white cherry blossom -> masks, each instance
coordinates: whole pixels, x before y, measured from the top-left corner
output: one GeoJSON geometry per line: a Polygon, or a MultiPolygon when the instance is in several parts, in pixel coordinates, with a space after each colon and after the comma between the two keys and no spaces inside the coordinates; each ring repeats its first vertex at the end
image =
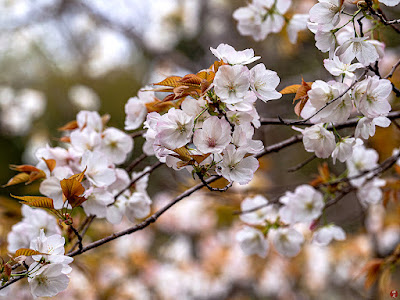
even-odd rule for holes
{"type": "Polygon", "coordinates": [[[103,123],[101,117],[98,112],[94,111],[80,111],[77,115],[77,116],[76,120],[79,128],[82,129],[86,128],[92,131],[101,132],[103,128],[103,123]]]}
{"type": "Polygon", "coordinates": [[[342,228],[333,224],[329,224],[331,225],[324,226],[320,228],[316,231],[315,232],[313,236],[313,242],[317,244],[317,245],[326,246],[331,243],[332,240],[342,241],[346,239],[346,234],[342,228]]]}
{"type": "Polygon", "coordinates": [[[303,136],[303,142],[306,152],[314,152],[317,157],[323,158],[327,158],[331,155],[335,148],[336,144],[334,134],[330,131],[324,128],[322,123],[318,124],[312,126],[305,129],[301,129],[293,127],[296,130],[302,132],[303,136]]]}
{"type": "Polygon", "coordinates": [[[110,127],[103,131],[102,136],[103,136],[100,149],[107,157],[111,162],[116,164],[120,164],[124,162],[128,154],[132,151],[133,147],[133,141],[131,137],[122,131],[118,129],[110,127]]]}
{"type": "Polygon", "coordinates": [[[217,173],[225,178],[231,182],[235,181],[242,185],[248,183],[253,178],[255,171],[259,168],[259,163],[257,159],[251,156],[247,157],[244,157],[247,152],[241,148],[235,149],[234,145],[228,145],[223,153],[223,158],[222,162],[217,165],[217,173]]]}
{"type": "Polygon", "coordinates": [[[265,65],[261,63],[253,67],[250,71],[250,76],[251,88],[258,98],[265,102],[272,100],[281,98],[283,95],[276,91],[276,87],[279,85],[280,80],[276,72],[266,69],[265,65]]]}
{"type": "Polygon", "coordinates": [[[374,62],[378,60],[379,56],[378,52],[374,45],[369,42],[368,37],[354,37],[356,38],[351,38],[343,43],[336,51],[336,53],[340,58],[343,63],[350,64],[355,57],[359,62],[365,66],[367,66],[374,62]]]}
{"type": "Polygon", "coordinates": [[[160,117],[157,123],[157,133],[156,137],[161,145],[171,150],[182,147],[188,143],[192,137],[194,124],[194,118],[188,115],[180,109],[171,108],[167,113],[160,117]]]}
{"type": "Polygon", "coordinates": [[[344,162],[349,158],[352,156],[353,148],[356,144],[356,139],[354,138],[349,137],[345,137],[337,143],[335,148],[332,154],[333,162],[335,165],[337,159],[342,162],[344,162]]]}
{"type": "MultiPolygon", "coordinates": [[[[364,145],[360,145],[353,148],[353,152],[352,157],[347,160],[346,161],[348,172],[348,177],[357,176],[361,174],[365,171],[371,170],[377,166],[378,158],[378,153],[373,149],[366,149],[364,145]]],[[[355,179],[349,180],[353,186],[360,187],[365,181],[367,177],[366,176],[362,176],[355,179]]]]}
{"type": "Polygon", "coordinates": [[[322,52],[334,51],[335,47],[335,34],[331,31],[334,27],[330,24],[319,24],[311,22],[307,23],[308,28],[311,32],[315,34],[316,47],[322,52]]]}
{"type": "Polygon", "coordinates": [[[343,63],[339,58],[339,57],[335,55],[334,54],[333,59],[324,59],[324,66],[328,72],[332,74],[334,76],[340,76],[342,75],[349,78],[354,78],[355,74],[354,75],[355,70],[361,68],[365,68],[363,67],[365,66],[360,63],[348,64],[343,63]]]}
{"type": "Polygon", "coordinates": [[[125,112],[126,116],[125,123],[125,130],[134,130],[140,127],[144,121],[146,117],[147,112],[146,103],[153,102],[155,99],[154,91],[148,90],[151,87],[145,87],[141,90],[139,90],[137,97],[133,97],[129,99],[125,106],[125,112]]]}
{"type": "Polygon", "coordinates": [[[358,188],[357,192],[357,196],[361,204],[366,207],[370,205],[377,204],[382,200],[383,193],[381,187],[385,186],[386,185],[386,181],[382,179],[378,178],[372,178],[374,179],[370,180],[363,185],[358,188]]]}
{"type": "MultiPolygon", "coordinates": [[[[31,292],[34,297],[52,297],[56,295],[63,290],[67,289],[69,282],[69,277],[63,271],[63,264],[50,264],[48,265],[42,266],[39,270],[35,272],[33,276],[29,276],[28,280],[31,292]]],[[[35,269],[35,264],[32,264],[29,270],[31,271],[35,269]]]]}
{"type": "Polygon", "coordinates": [[[307,22],[309,18],[309,14],[294,14],[290,20],[287,25],[287,31],[289,39],[289,40],[292,44],[296,44],[298,35],[298,32],[307,29],[307,22]]]}
{"type": "Polygon", "coordinates": [[[324,24],[329,23],[335,26],[339,23],[340,17],[340,13],[343,9],[342,0],[319,0],[319,3],[316,4],[311,8],[309,13],[310,17],[310,21],[315,23],[324,24]]]}
{"type": "Polygon", "coordinates": [[[81,155],[87,150],[92,151],[99,149],[101,141],[101,137],[100,133],[97,132],[90,128],[85,128],[81,130],[76,130],[71,133],[70,138],[71,142],[71,146],[74,148],[75,152],[81,155]]]}
{"type": "Polygon", "coordinates": [[[400,0],[380,0],[378,1],[386,5],[387,6],[395,6],[399,4],[400,2],[400,0]]]}
{"type": "Polygon", "coordinates": [[[231,46],[227,44],[221,44],[215,49],[211,47],[210,48],[211,52],[219,59],[231,65],[244,65],[252,63],[257,60],[261,58],[260,56],[254,56],[254,50],[252,49],[246,49],[242,51],[237,51],[231,46]]]}
{"type": "Polygon", "coordinates": [[[39,252],[43,254],[37,255],[33,255],[32,257],[34,261],[39,262],[43,259],[47,262],[54,264],[69,264],[73,261],[73,257],[66,256],[64,255],[65,251],[64,247],[65,245],[65,238],[58,234],[51,235],[47,237],[45,234],[43,229],[41,229],[40,234],[37,238],[33,239],[30,244],[30,248],[39,252]]]}
{"type": "Polygon", "coordinates": [[[248,197],[244,199],[241,203],[241,211],[245,213],[240,214],[240,219],[244,222],[251,225],[263,225],[273,210],[272,205],[268,205],[268,200],[264,197],[260,195],[256,195],[255,197],[248,197]],[[260,208],[254,211],[246,212],[256,208],[260,208]]]}
{"type": "Polygon", "coordinates": [[[355,132],[355,137],[361,137],[365,139],[367,139],[371,136],[375,136],[375,128],[376,126],[383,127],[388,127],[391,123],[390,119],[387,119],[389,118],[382,116],[381,116],[374,118],[370,118],[364,117],[359,120],[356,127],[355,132]]]}
{"type": "Polygon", "coordinates": [[[312,187],[308,185],[301,185],[296,188],[294,192],[285,192],[287,193],[278,200],[285,205],[281,207],[279,211],[279,215],[282,221],[288,224],[294,224],[300,222],[308,222],[317,219],[321,215],[324,204],[323,197],[321,193],[312,187]]]}
{"type": "Polygon", "coordinates": [[[304,238],[302,234],[296,230],[292,228],[279,228],[275,230],[271,230],[272,238],[275,249],[282,255],[288,257],[292,257],[297,255],[301,251],[301,246],[304,242],[304,238]]]}
{"type": "Polygon", "coordinates": [[[114,198],[113,194],[107,191],[104,187],[102,188],[91,187],[85,191],[84,196],[87,200],[81,204],[84,210],[87,215],[94,215],[98,218],[103,218],[106,216],[107,206],[113,202],[114,198]]]}
{"type": "Polygon", "coordinates": [[[368,77],[356,85],[353,92],[353,96],[356,103],[357,109],[367,117],[370,118],[374,118],[379,117],[383,115],[387,115],[391,109],[391,105],[388,101],[390,95],[392,91],[392,86],[390,81],[386,79],[380,79],[377,75],[372,77],[368,77]]]}
{"type": "Polygon", "coordinates": [[[266,257],[269,247],[268,243],[261,231],[248,226],[246,226],[236,233],[236,240],[238,241],[241,248],[245,254],[250,255],[256,254],[264,259],[266,257]]]}
{"type": "Polygon", "coordinates": [[[97,151],[93,152],[87,151],[82,155],[81,169],[83,170],[86,168],[85,176],[94,186],[101,187],[107,186],[113,183],[116,179],[115,171],[111,166],[106,156],[101,152],[97,151]]]}
{"type": "Polygon", "coordinates": [[[214,87],[216,95],[221,98],[221,102],[222,101],[229,104],[234,104],[243,101],[244,96],[245,97],[250,86],[250,72],[247,67],[240,65],[228,66],[230,65],[222,65],[218,70],[215,76],[214,81],[214,87]]]}

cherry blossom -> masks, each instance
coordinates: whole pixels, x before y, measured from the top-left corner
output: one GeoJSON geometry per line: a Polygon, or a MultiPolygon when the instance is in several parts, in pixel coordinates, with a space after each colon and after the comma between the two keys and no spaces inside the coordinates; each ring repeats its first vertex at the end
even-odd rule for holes
{"type": "Polygon", "coordinates": [[[254,56],[254,50],[252,49],[248,49],[241,51],[237,51],[231,46],[227,44],[221,44],[215,49],[211,47],[210,48],[211,52],[219,59],[231,65],[244,65],[252,63],[257,60],[261,58],[260,56],[254,56]]]}
{"type": "Polygon", "coordinates": [[[101,132],[103,129],[103,123],[101,118],[98,112],[92,111],[80,111],[77,115],[76,119],[78,127],[81,129],[85,128],[91,131],[101,132]]]}
{"type": "Polygon", "coordinates": [[[280,228],[271,231],[273,243],[275,248],[280,254],[284,256],[291,257],[295,256],[301,251],[301,246],[304,242],[304,238],[302,234],[293,228],[280,228]]]}
{"type": "Polygon", "coordinates": [[[245,97],[250,86],[250,72],[247,67],[239,65],[230,66],[224,65],[219,68],[215,76],[214,82],[215,86],[214,88],[217,95],[224,102],[230,104],[234,104],[243,101],[244,96],[245,97]]]}
{"type": "Polygon", "coordinates": [[[335,55],[334,54],[333,59],[324,59],[324,66],[328,71],[330,73],[334,76],[338,76],[342,75],[349,78],[354,78],[355,74],[354,73],[355,70],[361,68],[365,68],[363,67],[365,66],[360,63],[348,64],[343,63],[339,58],[339,57],[335,55]]]}
{"type": "Polygon", "coordinates": [[[363,185],[358,188],[357,192],[357,196],[359,200],[362,205],[366,206],[379,203],[382,199],[383,193],[381,189],[381,187],[385,186],[386,185],[386,181],[382,179],[378,178],[372,178],[374,179],[370,180],[363,185]]]}
{"type": "Polygon", "coordinates": [[[145,105],[147,103],[153,102],[155,97],[154,92],[148,89],[151,87],[145,87],[139,91],[137,97],[133,97],[129,99],[125,106],[125,112],[126,116],[125,123],[125,130],[134,130],[140,127],[145,119],[147,114],[147,109],[145,105]]]}
{"type": "Polygon", "coordinates": [[[278,200],[285,205],[281,207],[279,211],[279,215],[282,221],[288,224],[294,224],[298,222],[307,222],[316,219],[321,215],[324,204],[323,198],[321,193],[317,191],[309,185],[301,185],[296,188],[294,192],[285,192],[287,193],[278,200]]]}
{"type": "MultiPolygon", "coordinates": [[[[378,158],[378,153],[373,149],[366,149],[364,145],[360,145],[353,148],[353,153],[351,157],[346,161],[346,165],[348,170],[348,176],[350,177],[357,176],[364,172],[372,169],[377,166],[378,158]]],[[[358,178],[350,180],[350,181],[353,186],[359,187],[366,181],[366,176],[362,176],[358,178]]]]}
{"type": "MultiPolygon", "coordinates": [[[[35,272],[33,276],[28,277],[28,280],[32,295],[35,297],[52,297],[56,295],[67,288],[69,283],[69,278],[67,274],[63,273],[63,264],[48,264],[50,265],[43,266],[37,271],[35,272]]],[[[36,267],[34,263],[30,267],[30,272],[36,267]]]]}
{"type": "Polygon", "coordinates": [[[272,100],[281,98],[283,95],[276,91],[276,88],[280,81],[280,80],[276,72],[269,70],[267,70],[264,64],[259,64],[255,66],[250,70],[251,82],[251,88],[254,92],[258,98],[265,102],[272,100]]]}
{"type": "Polygon", "coordinates": [[[264,224],[272,210],[272,205],[268,205],[268,201],[264,196],[258,195],[254,197],[248,197],[243,200],[241,204],[241,211],[243,211],[246,213],[240,214],[240,219],[244,222],[251,225],[260,225],[264,224]],[[256,208],[260,208],[251,212],[246,212],[256,208]]]}
{"type": "Polygon", "coordinates": [[[124,162],[128,154],[132,151],[133,147],[133,142],[132,138],[122,131],[115,128],[108,128],[103,131],[102,136],[103,136],[100,149],[107,157],[112,163],[116,164],[120,164],[124,162]]]}
{"type": "Polygon", "coordinates": [[[238,241],[241,248],[245,254],[249,255],[256,254],[261,257],[265,258],[267,254],[269,246],[267,241],[264,237],[261,231],[248,226],[243,227],[236,235],[236,240],[238,241]]]}
{"type": "Polygon", "coordinates": [[[232,145],[228,145],[222,154],[224,154],[222,162],[218,164],[217,173],[225,178],[231,182],[235,181],[242,185],[248,183],[252,179],[255,172],[259,168],[259,163],[257,159],[251,156],[245,158],[246,150],[241,148],[237,149],[232,145]]]}
{"type": "Polygon", "coordinates": [[[171,150],[182,147],[188,143],[192,137],[194,124],[194,118],[186,114],[186,113],[179,109],[171,108],[166,115],[161,116],[157,123],[157,133],[156,137],[161,145],[171,150]]]}
{"type": "Polygon", "coordinates": [[[307,22],[309,18],[309,14],[294,14],[290,20],[287,25],[287,31],[289,39],[292,44],[296,44],[298,35],[298,32],[307,29],[307,22]]]}
{"type": "Polygon", "coordinates": [[[293,127],[296,130],[302,132],[303,136],[303,143],[306,151],[311,152],[315,152],[315,156],[322,158],[326,158],[330,156],[334,150],[336,145],[335,140],[334,134],[328,130],[323,127],[323,124],[317,124],[305,129],[301,129],[293,127]]]}
{"type": "Polygon", "coordinates": [[[313,236],[313,242],[317,244],[317,245],[326,246],[331,243],[331,242],[334,238],[334,240],[342,241],[346,239],[346,234],[342,228],[333,224],[329,224],[331,225],[324,226],[320,228],[316,231],[315,232],[313,236]]]}
{"type": "Polygon", "coordinates": [[[377,50],[373,44],[371,44],[367,37],[356,37],[348,40],[343,43],[336,51],[336,53],[340,58],[343,63],[350,64],[355,57],[359,62],[365,66],[367,66],[374,62],[378,60],[379,56],[377,50]]]}
{"type": "Polygon", "coordinates": [[[357,106],[357,109],[367,117],[370,118],[374,118],[379,117],[383,115],[387,115],[391,109],[391,104],[387,101],[392,91],[392,87],[390,81],[386,79],[380,79],[377,75],[372,77],[368,77],[362,81],[358,83],[354,89],[353,96],[357,106]]]}
{"type": "Polygon", "coordinates": [[[193,139],[194,144],[198,150],[205,154],[208,153],[221,153],[231,141],[231,128],[229,123],[224,119],[220,119],[216,116],[212,116],[204,121],[202,128],[195,131],[193,139]]]}
{"type": "Polygon", "coordinates": [[[361,138],[367,139],[371,136],[375,136],[375,127],[377,126],[384,127],[388,127],[391,123],[390,119],[387,118],[383,116],[381,116],[374,118],[370,118],[364,117],[359,120],[356,127],[355,132],[355,137],[363,137],[361,138]]]}
{"type": "Polygon", "coordinates": [[[342,162],[344,162],[349,158],[351,157],[353,150],[353,148],[356,144],[356,138],[347,137],[342,139],[337,143],[335,148],[332,154],[333,162],[335,165],[337,159],[342,162]]]}
{"type": "Polygon", "coordinates": [[[319,3],[315,4],[311,9],[309,13],[310,17],[310,21],[321,24],[325,24],[329,23],[335,26],[339,23],[340,17],[340,13],[343,8],[342,1],[338,0],[319,0],[319,3]]]}

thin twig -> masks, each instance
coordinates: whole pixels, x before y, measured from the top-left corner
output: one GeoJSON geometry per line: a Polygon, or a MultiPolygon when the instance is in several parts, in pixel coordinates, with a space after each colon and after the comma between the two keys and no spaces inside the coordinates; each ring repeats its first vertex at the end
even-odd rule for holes
{"type": "Polygon", "coordinates": [[[146,175],[151,173],[160,166],[164,164],[160,162],[158,162],[154,164],[146,171],[141,173],[139,176],[132,180],[128,186],[120,191],[117,195],[114,196],[115,201],[112,203],[107,206],[109,206],[113,205],[118,197],[121,195],[129,188],[146,175]]]}
{"type": "Polygon", "coordinates": [[[200,180],[204,185],[206,187],[211,191],[225,192],[226,191],[232,186],[232,183],[229,183],[228,185],[221,189],[217,188],[214,188],[209,185],[205,180],[203,175],[199,173],[196,173],[198,176],[200,180]]]}
{"type": "MultiPolygon", "coordinates": [[[[85,219],[83,223],[78,230],[79,231],[82,238],[82,240],[85,235],[92,222],[93,222],[96,216],[92,215],[90,215],[85,219]]],[[[79,241],[78,240],[68,252],[69,253],[75,250],[78,245],[79,245],[79,241]]]]}
{"type": "Polygon", "coordinates": [[[400,65],[400,58],[395,65],[394,64],[391,70],[384,78],[387,79],[391,78],[394,74],[394,73],[399,65],[400,65]]]}
{"type": "Polygon", "coordinates": [[[83,248],[82,242],[82,238],[78,231],[71,225],[70,226],[71,230],[73,231],[78,240],[79,251],[80,250],[84,249],[83,248]]]}
{"type": "Polygon", "coordinates": [[[127,172],[129,173],[138,165],[146,158],[147,158],[147,155],[143,153],[144,154],[142,154],[133,161],[132,162],[126,169],[127,172]]]}
{"type": "Polygon", "coordinates": [[[300,163],[295,166],[288,169],[287,171],[290,172],[294,172],[300,169],[312,161],[316,158],[317,158],[315,154],[313,155],[306,160],[300,163]]]}
{"type": "Polygon", "coordinates": [[[143,136],[144,132],[145,134],[147,130],[139,130],[141,131],[137,131],[130,134],[131,137],[134,138],[143,136]]]}

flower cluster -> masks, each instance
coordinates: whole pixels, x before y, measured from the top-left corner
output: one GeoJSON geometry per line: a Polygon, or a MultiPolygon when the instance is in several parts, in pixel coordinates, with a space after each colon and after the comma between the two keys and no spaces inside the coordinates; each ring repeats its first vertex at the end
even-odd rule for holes
{"type": "MultiPolygon", "coordinates": [[[[324,205],[323,197],[321,193],[308,185],[302,185],[297,187],[294,192],[288,192],[278,200],[281,205],[280,209],[277,204],[268,203],[267,199],[260,195],[244,199],[241,205],[241,212],[240,219],[247,224],[237,233],[236,238],[244,252],[249,255],[256,254],[262,257],[266,256],[269,248],[266,236],[271,240],[276,250],[281,254],[288,257],[296,256],[300,252],[301,247],[305,240],[301,224],[310,224],[318,220],[322,213],[324,205]]],[[[314,232],[313,241],[320,245],[328,245],[332,239],[341,240],[345,240],[345,232],[339,227],[332,224],[327,224],[314,232]]]]}
{"type": "Polygon", "coordinates": [[[105,218],[114,223],[120,221],[124,212],[132,222],[138,218],[143,218],[149,213],[151,201],[146,193],[147,181],[134,191],[127,190],[131,181],[130,175],[123,169],[116,166],[123,163],[133,148],[133,141],[131,137],[119,129],[105,126],[104,120],[97,112],[81,111],[77,116],[76,121],[62,128],[70,134],[62,138],[64,142],[68,142],[70,146],[66,149],[59,147],[47,147],[39,149],[35,154],[40,161],[36,167],[46,172],[46,178],[40,183],[40,192],[53,200],[55,210],[65,206],[65,198],[60,181],[70,176],[84,171],[85,180],[82,184],[85,192],[81,195],[86,199],[82,204],[84,210],[87,215],[94,215],[99,218],[105,218]],[[128,203],[132,202],[132,209],[128,212],[123,209],[121,203],[128,203]],[[44,161],[54,160],[56,166],[50,169],[44,161]],[[115,196],[126,189],[125,193],[115,200],[115,196]],[[142,208],[136,208],[137,205],[146,207],[146,214],[143,213],[142,208]],[[139,216],[134,219],[134,215],[139,216]]]}
{"type": "Polygon", "coordinates": [[[297,40],[297,36],[298,32],[307,28],[308,14],[294,14],[290,19],[285,15],[291,6],[292,0],[254,0],[245,7],[238,8],[233,14],[234,19],[238,21],[237,27],[241,35],[252,36],[257,41],[263,40],[271,33],[279,33],[287,22],[287,32],[291,43],[295,44],[297,40]]]}
{"type": "Polygon", "coordinates": [[[257,98],[265,102],[270,100],[279,99],[282,95],[275,90],[280,81],[275,71],[267,70],[264,64],[258,64],[251,69],[245,66],[259,59],[251,49],[237,51],[229,45],[221,44],[215,49],[211,48],[212,53],[221,60],[211,67],[196,74],[187,75],[183,78],[169,77],[158,85],[170,86],[173,93],[161,101],[156,98],[153,92],[140,92],[138,98],[131,98],[126,105],[126,129],[136,129],[147,112],[148,114],[144,125],[147,130],[144,136],[146,140],[143,150],[147,155],[156,155],[159,160],[176,169],[183,167],[198,174],[202,178],[214,174],[219,174],[231,182],[246,184],[251,180],[258,167],[258,161],[252,155],[263,150],[263,145],[261,141],[253,140],[254,128],[260,127],[259,116],[254,105],[257,98]],[[167,111],[163,114],[159,113],[167,106],[167,111]]]}

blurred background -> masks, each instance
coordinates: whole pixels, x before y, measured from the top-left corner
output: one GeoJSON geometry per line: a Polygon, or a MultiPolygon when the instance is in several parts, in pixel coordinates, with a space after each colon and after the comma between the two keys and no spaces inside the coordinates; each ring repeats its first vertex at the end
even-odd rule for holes
{"type": "MultiPolygon", "coordinates": [[[[7,168],[9,164],[35,164],[34,150],[47,144],[55,146],[60,135],[57,128],[74,119],[79,110],[96,110],[112,117],[108,125],[123,129],[125,116],[124,106],[128,99],[135,96],[140,88],[172,75],[184,75],[208,68],[216,59],[208,49],[225,42],[238,50],[253,48],[267,68],[276,71],[282,80],[277,90],[302,81],[327,80],[331,78],[321,62],[327,57],[314,46],[314,36],[308,31],[300,32],[297,45],[290,44],[286,31],[270,35],[262,43],[239,35],[232,14],[234,10],[248,3],[243,0],[0,0],[0,135],[0,185],[5,183],[15,174],[7,168]]],[[[271,199],[315,178],[320,160],[316,159],[294,174],[286,170],[312,156],[298,144],[262,160],[260,170],[252,183],[244,187],[236,186],[226,195],[216,195],[203,191],[179,204],[152,227],[76,258],[69,289],[55,298],[62,299],[341,299],[367,299],[378,292],[363,290],[363,276],[355,274],[369,259],[390,253],[400,239],[400,227],[395,203],[385,210],[381,205],[368,210],[360,207],[354,193],[329,210],[327,218],[341,226],[349,233],[348,241],[323,249],[309,244],[296,259],[288,260],[271,251],[267,259],[244,256],[234,241],[234,234],[242,224],[232,212],[237,209],[245,196],[260,193],[271,199]],[[379,227],[379,243],[371,243],[367,226],[369,221],[379,227]]],[[[150,176],[149,193],[153,200],[155,209],[194,183],[185,172],[176,172],[163,167],[150,176]]],[[[38,194],[38,185],[0,188],[0,224],[2,256],[6,254],[6,236],[11,226],[20,220],[20,205],[9,198],[9,194],[38,194]]],[[[381,160],[387,158],[400,143],[399,129],[393,126],[379,130],[368,144],[379,152],[381,160]]],[[[387,45],[385,58],[380,62],[381,74],[387,74],[400,55],[400,38],[391,29],[380,30],[380,37],[387,45]]],[[[285,95],[281,100],[257,104],[261,117],[295,118],[291,95],[285,95]]],[[[295,134],[291,128],[265,126],[255,136],[268,145],[295,134]]],[[[114,231],[123,229],[131,225],[126,223],[113,227],[97,219],[88,233],[86,242],[100,238],[114,231]]],[[[307,13],[316,1],[294,1],[288,14],[307,13]]],[[[134,158],[141,154],[141,138],[135,140],[134,158]]],[[[18,299],[30,299],[28,288],[19,290],[18,299]]],[[[332,172],[338,174],[345,169],[343,164],[330,165],[332,172]]],[[[400,16],[399,9],[390,8],[388,16],[400,16]]],[[[400,72],[396,72],[392,82],[400,84],[400,72]]],[[[148,158],[137,170],[155,161],[148,158]]],[[[398,107],[399,99],[393,99],[392,107],[398,107]]]]}

